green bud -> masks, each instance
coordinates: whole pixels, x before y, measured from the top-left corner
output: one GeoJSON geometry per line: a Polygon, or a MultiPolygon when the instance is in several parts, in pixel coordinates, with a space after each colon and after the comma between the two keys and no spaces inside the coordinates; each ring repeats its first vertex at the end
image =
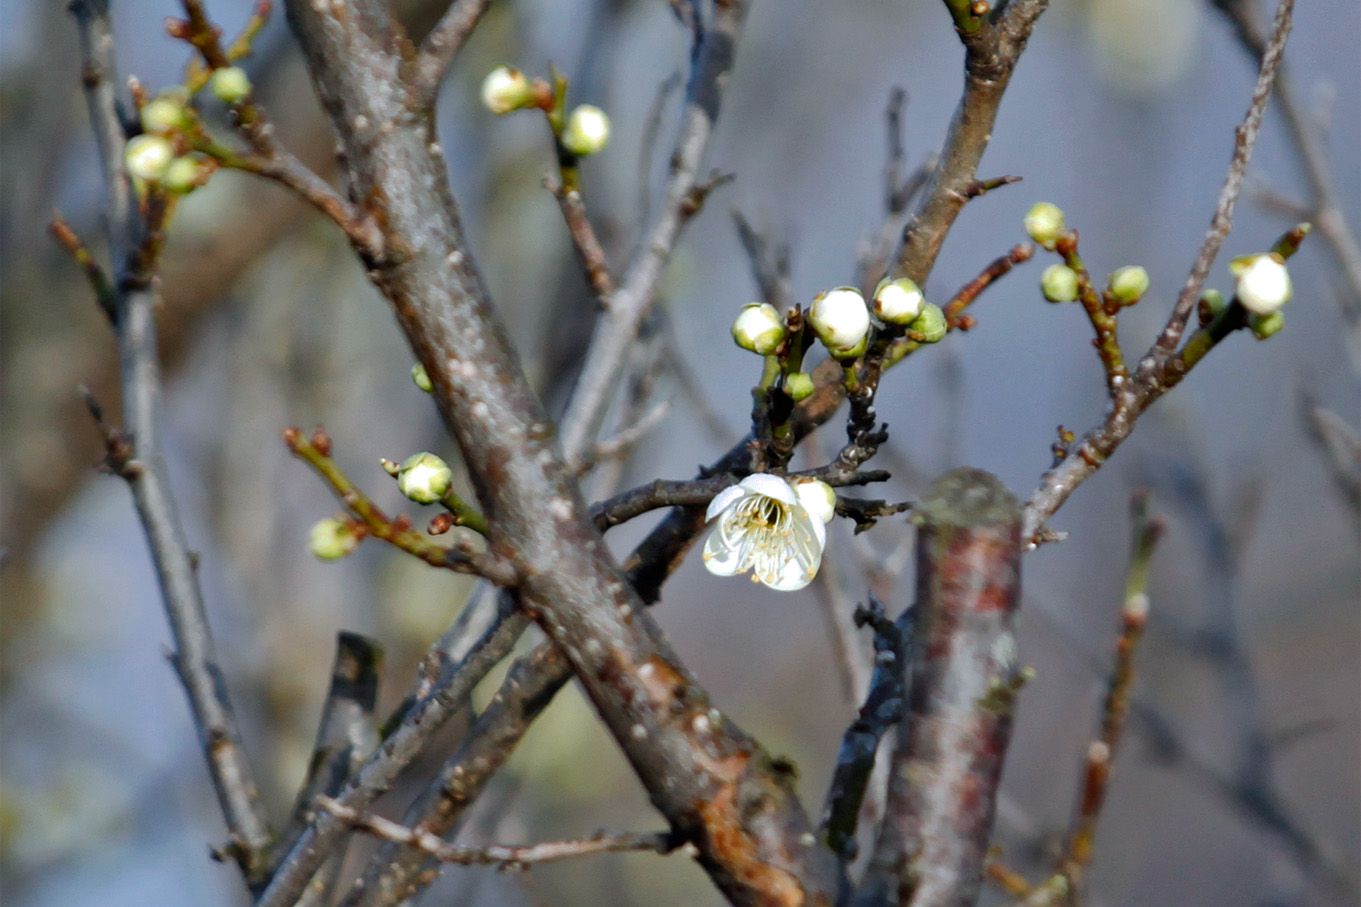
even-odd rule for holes
{"type": "Polygon", "coordinates": [[[1142,266],[1127,266],[1118,269],[1109,276],[1108,283],[1108,290],[1115,299],[1125,305],[1131,305],[1138,302],[1148,290],[1150,281],[1147,271],[1142,266]]]}
{"type": "Polygon", "coordinates": [[[1224,312],[1227,304],[1223,293],[1218,290],[1212,288],[1206,289],[1202,292],[1200,299],[1208,308],[1212,317],[1216,317],[1224,312]]]}
{"type": "Polygon", "coordinates": [[[309,531],[309,548],[314,556],[322,560],[331,561],[340,559],[351,553],[359,546],[360,538],[348,521],[332,517],[319,520],[309,531]]]}
{"type": "Polygon", "coordinates": [[[1280,331],[1284,326],[1284,317],[1282,312],[1278,310],[1266,315],[1253,314],[1249,316],[1249,327],[1258,340],[1266,340],[1280,331]]]}
{"type": "Polygon", "coordinates": [[[192,154],[175,158],[167,167],[161,178],[161,184],[166,190],[179,194],[186,194],[203,185],[212,171],[211,167],[204,158],[192,154]]]}
{"type": "Polygon", "coordinates": [[[919,316],[910,324],[908,329],[918,336],[914,338],[921,342],[932,343],[938,342],[946,335],[948,328],[947,320],[942,309],[937,305],[925,303],[919,316]]]}
{"type": "Polygon", "coordinates": [[[427,393],[433,393],[433,384],[424,366],[419,361],[413,365],[411,372],[411,377],[414,384],[421,390],[427,393]]]}
{"type": "Polygon", "coordinates": [[[1047,301],[1057,303],[1075,301],[1078,296],[1078,274],[1071,268],[1062,263],[1050,265],[1042,274],[1041,283],[1042,293],[1047,301]]]}
{"type": "Polygon", "coordinates": [[[815,385],[810,375],[804,372],[793,372],[784,377],[784,391],[796,402],[801,401],[812,395],[815,389],[815,385]]]}
{"type": "Polygon", "coordinates": [[[163,135],[181,131],[192,125],[192,116],[186,105],[185,100],[179,92],[170,91],[159,95],[146,103],[139,112],[143,131],[148,134],[163,135]]]}
{"type": "Polygon", "coordinates": [[[1024,218],[1024,227],[1031,239],[1046,249],[1053,250],[1058,239],[1065,231],[1065,219],[1063,211],[1054,204],[1046,202],[1039,202],[1033,206],[1024,218]]]}
{"type": "Polygon", "coordinates": [[[439,457],[427,451],[410,456],[401,466],[397,476],[399,491],[409,499],[419,504],[430,504],[439,501],[449,490],[452,484],[453,474],[452,469],[439,457]]]}
{"type": "Polygon", "coordinates": [[[220,68],[214,71],[210,79],[209,86],[213,94],[224,103],[234,106],[239,104],[248,98],[252,91],[252,85],[249,78],[243,69],[235,66],[220,68]]]}
{"type": "Polygon", "coordinates": [[[569,115],[560,139],[562,146],[575,155],[584,157],[598,152],[604,149],[610,136],[610,123],[606,114],[599,108],[592,105],[578,105],[569,115]]]}

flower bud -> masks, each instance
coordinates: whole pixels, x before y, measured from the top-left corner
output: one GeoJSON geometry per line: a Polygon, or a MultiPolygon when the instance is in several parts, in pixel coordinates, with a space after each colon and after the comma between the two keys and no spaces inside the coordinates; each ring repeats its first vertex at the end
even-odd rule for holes
{"type": "Polygon", "coordinates": [[[808,315],[808,321],[819,338],[828,349],[832,356],[839,359],[853,358],[864,352],[870,325],[869,312],[862,295],[855,288],[842,286],[820,294],[814,299],[808,315]]]}
{"type": "Polygon", "coordinates": [[[421,390],[427,393],[433,393],[433,384],[423,364],[418,362],[413,365],[411,372],[411,377],[414,384],[421,390]]]}
{"type": "Polygon", "coordinates": [[[763,355],[771,355],[785,339],[785,325],[777,309],[768,303],[754,303],[744,305],[732,327],[731,331],[734,340],[741,348],[763,355]]]}
{"type": "Polygon", "coordinates": [[[207,160],[197,155],[186,155],[173,159],[161,176],[161,184],[166,190],[179,194],[186,194],[203,185],[212,171],[212,166],[208,164],[207,160]]]}
{"type": "Polygon", "coordinates": [[[215,96],[224,103],[234,106],[239,104],[248,98],[252,91],[252,85],[245,71],[241,67],[232,66],[216,69],[212,74],[209,84],[210,89],[215,96]]]}
{"type": "Polygon", "coordinates": [[[1147,271],[1142,266],[1127,266],[1118,269],[1111,274],[1108,280],[1108,289],[1114,299],[1125,305],[1131,305],[1139,301],[1149,289],[1150,281],[1147,271]]]}
{"type": "Polygon", "coordinates": [[[835,514],[837,497],[833,488],[825,482],[814,478],[802,477],[792,477],[790,482],[801,504],[809,514],[825,523],[829,522],[835,514]]]}
{"type": "Polygon", "coordinates": [[[1030,238],[1045,249],[1053,250],[1058,239],[1065,231],[1065,220],[1063,211],[1052,203],[1040,202],[1033,206],[1024,218],[1024,227],[1030,238]]]}
{"type": "Polygon", "coordinates": [[[179,93],[172,91],[161,94],[149,101],[140,110],[140,120],[144,134],[163,135],[178,132],[192,125],[192,116],[186,105],[185,100],[179,93]]]}
{"type": "Polygon", "coordinates": [[[1275,312],[1291,298],[1293,291],[1288,271],[1282,257],[1274,253],[1239,257],[1230,263],[1230,269],[1238,279],[1236,293],[1238,300],[1249,312],[1259,315],[1269,315],[1275,312]]]}
{"type": "Polygon", "coordinates": [[[563,147],[573,154],[579,156],[587,156],[598,152],[605,148],[610,134],[610,124],[607,115],[599,108],[592,105],[578,105],[569,115],[560,140],[563,147]]]}
{"type": "Polygon", "coordinates": [[[1216,317],[1224,312],[1227,306],[1223,293],[1216,289],[1210,288],[1203,291],[1200,298],[1201,303],[1203,303],[1212,317],[1216,317]]]}
{"type": "Polygon", "coordinates": [[[165,172],[174,158],[174,149],[171,143],[160,136],[148,135],[139,135],[129,140],[125,148],[124,161],[127,171],[134,177],[148,181],[158,181],[165,172]]]}
{"type": "Polygon", "coordinates": [[[795,372],[784,376],[784,392],[797,403],[814,394],[815,386],[814,382],[810,375],[804,372],[795,372]]]}
{"type": "Polygon", "coordinates": [[[481,89],[481,95],[484,106],[494,114],[501,115],[517,110],[535,106],[536,98],[532,82],[524,73],[517,69],[503,65],[495,68],[484,78],[481,89]]]}
{"type": "Polygon", "coordinates": [[[909,326],[909,330],[918,335],[919,342],[933,343],[937,342],[945,336],[948,330],[948,324],[943,310],[938,306],[929,303],[924,305],[920,314],[909,326]]]}
{"type": "Polygon", "coordinates": [[[452,484],[453,473],[450,467],[440,457],[428,452],[422,452],[412,456],[405,461],[400,468],[397,476],[399,491],[409,499],[419,504],[428,504],[437,502],[448,492],[452,484]]]}
{"type": "Polygon", "coordinates": [[[884,279],[876,289],[873,301],[874,314],[882,321],[889,324],[905,325],[917,318],[921,313],[924,302],[924,295],[912,279],[904,277],[894,280],[884,279]]]}
{"type": "Polygon", "coordinates": [[[313,555],[319,559],[328,561],[337,560],[353,552],[358,546],[361,539],[349,522],[332,517],[319,520],[309,531],[309,547],[313,555]]]}
{"type": "Polygon", "coordinates": [[[1041,284],[1042,293],[1047,301],[1057,303],[1074,301],[1078,296],[1078,277],[1076,271],[1064,264],[1052,264],[1042,273],[1041,284]]]}
{"type": "Polygon", "coordinates": [[[1278,310],[1266,315],[1253,314],[1249,316],[1249,326],[1252,332],[1258,340],[1266,340],[1280,331],[1284,326],[1284,320],[1283,313],[1278,310]]]}

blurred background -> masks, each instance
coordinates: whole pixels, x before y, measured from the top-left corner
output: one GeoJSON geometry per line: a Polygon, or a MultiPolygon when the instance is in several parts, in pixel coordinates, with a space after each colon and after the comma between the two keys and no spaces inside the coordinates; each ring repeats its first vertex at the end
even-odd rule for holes
{"type": "MultiPolygon", "coordinates": [[[[1150,634],[1138,657],[1137,707],[1099,832],[1090,890],[1097,905],[1355,904],[1361,836],[1361,527],[1306,416],[1318,404],[1356,427],[1361,393],[1355,307],[1326,244],[1313,236],[1290,265],[1297,288],[1284,331],[1265,344],[1236,334],[1144,418],[1134,436],[1052,521],[1069,539],[1027,556],[1022,656],[1038,673],[1022,695],[996,835],[1010,865],[1039,879],[1069,818],[1116,631],[1128,542],[1127,496],[1143,485],[1171,528],[1152,564],[1150,634]]],[[[0,872],[8,905],[246,904],[235,868],[207,858],[225,836],[180,688],[163,655],[168,635],[140,529],[123,483],[94,472],[100,444],[73,388],[82,383],[117,409],[113,339],[80,274],[44,232],[54,205],[91,241],[98,235],[101,192],[79,81],[75,28],[61,3],[7,0],[0,30],[0,190],[3,615],[0,732],[0,872]]],[[[469,584],[372,544],[342,563],[322,564],[306,553],[307,527],[336,510],[327,490],[277,440],[283,425],[326,425],[342,465],[386,506],[400,501],[377,460],[429,449],[455,460],[430,401],[410,384],[411,354],[339,233],[277,187],[225,172],[183,204],[165,257],[162,321],[170,469],[202,567],[211,620],[267,800],[283,817],[306,768],[338,629],[370,634],[386,649],[380,713],[399,702],[425,649],[459,611],[469,584]]],[[[913,166],[938,147],[958,94],[962,54],[939,2],[754,2],[713,147],[712,166],[736,174],[686,233],[666,280],[664,334],[685,366],[664,371],[656,389],[668,412],[622,469],[611,464],[594,488],[689,476],[742,435],[759,364],[727,341],[730,317],[756,293],[728,212],[737,207],[773,240],[789,242],[797,298],[853,280],[857,246],[883,222],[884,108],[894,85],[907,89],[906,142],[913,166]]],[[[971,203],[951,235],[926,292],[940,301],[1020,239],[1022,214],[1038,199],[1062,205],[1094,273],[1143,263],[1154,288],[1122,321],[1126,353],[1144,349],[1164,319],[1204,233],[1257,69],[1212,5],[1181,0],[1065,0],[1043,17],[1004,104],[981,175],[1020,174],[1025,181],[971,203]]],[[[645,155],[647,117],[662,83],[685,69],[689,38],[661,0],[496,3],[457,63],[441,99],[442,138],[472,245],[533,381],[560,405],[587,337],[592,309],[544,177],[553,163],[544,128],[535,116],[491,117],[476,101],[480,76],[501,61],[544,74],[551,60],[573,78],[573,99],[603,105],[615,122],[611,148],[584,165],[585,195],[615,263],[624,262],[663,180],[679,101],[670,93],[653,154],[645,155]]],[[[1105,395],[1086,320],[1075,307],[1046,306],[1037,290],[1041,260],[1000,282],[975,307],[979,327],[920,354],[885,379],[878,409],[891,426],[889,498],[911,497],[940,471],[963,463],[991,470],[1024,497],[1048,464],[1057,423],[1082,431],[1099,418],[1105,395]]],[[[798,766],[805,804],[820,804],[841,733],[856,711],[842,689],[824,609],[864,599],[868,576],[896,613],[911,595],[910,530],[900,518],[857,540],[836,526],[822,582],[790,595],[707,575],[692,557],[668,586],[656,617],[725,713],[798,766]]],[[[479,806],[461,841],[524,841],[659,825],[639,786],[578,691],[569,688],[531,732],[479,806]]],[[[1354,229],[1361,211],[1361,7],[1351,0],[1300,3],[1287,54],[1289,78],[1308,127],[1321,133],[1340,208],[1354,229]]],[[[717,904],[704,873],[682,857],[598,856],[522,874],[450,868],[431,903],[717,904]]],[[[1273,102],[1229,240],[1209,284],[1229,290],[1228,257],[1266,249],[1291,222],[1278,198],[1309,198],[1298,154],[1273,102]]],[[[247,63],[284,144],[330,175],[333,144],[280,13],[247,63]]],[[[120,67],[154,90],[177,81],[187,52],[161,30],[171,1],[117,3],[120,67]]],[[[427,28],[440,3],[402,0],[413,29],[427,28]]],[[[244,21],[244,4],[208,3],[229,35],[244,21]]],[[[610,536],[621,552],[651,524],[643,519],[610,536]]],[[[819,444],[834,450],[842,431],[832,422],[819,444]]],[[[383,803],[399,816],[410,789],[383,803]]]]}

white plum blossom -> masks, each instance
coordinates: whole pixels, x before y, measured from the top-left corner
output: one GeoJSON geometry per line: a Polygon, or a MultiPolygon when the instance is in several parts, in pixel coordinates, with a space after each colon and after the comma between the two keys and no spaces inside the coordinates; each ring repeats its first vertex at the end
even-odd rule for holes
{"type": "Polygon", "coordinates": [[[784,320],[776,308],[768,303],[749,303],[742,308],[732,327],[732,336],[739,347],[763,355],[771,355],[784,340],[786,334],[784,320]]]}
{"type": "Polygon", "coordinates": [[[760,472],[721,492],[710,503],[705,519],[718,521],[705,542],[703,557],[706,568],[717,576],[733,576],[752,571],[752,580],[782,592],[804,588],[817,575],[826,541],[825,523],[832,518],[836,497],[829,485],[814,479],[795,479],[793,484],[782,477],[760,472]]]}
{"type": "Polygon", "coordinates": [[[492,69],[484,79],[481,88],[481,96],[484,106],[494,114],[501,115],[533,105],[535,100],[534,88],[530,79],[521,71],[512,67],[502,65],[492,69]]]}
{"type": "Polygon", "coordinates": [[[1282,257],[1274,253],[1243,257],[1234,260],[1229,266],[1237,278],[1236,296],[1239,302],[1249,311],[1256,315],[1267,316],[1276,312],[1291,298],[1293,291],[1287,268],[1282,257]]]}
{"type": "Polygon", "coordinates": [[[909,278],[904,277],[896,280],[883,279],[877,288],[873,301],[874,314],[885,323],[904,325],[910,323],[919,316],[925,303],[924,296],[917,284],[909,278]]]}

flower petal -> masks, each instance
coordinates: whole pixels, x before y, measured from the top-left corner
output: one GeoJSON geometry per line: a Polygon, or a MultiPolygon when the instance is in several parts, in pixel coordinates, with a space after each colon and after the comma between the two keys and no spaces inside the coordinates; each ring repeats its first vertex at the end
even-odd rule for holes
{"type": "Polygon", "coordinates": [[[715,496],[711,501],[706,512],[706,522],[725,510],[734,503],[747,495],[748,491],[740,485],[735,485],[724,489],[715,496]]]}
{"type": "Polygon", "coordinates": [[[789,532],[777,575],[761,578],[766,585],[779,591],[793,591],[806,587],[816,575],[820,566],[825,540],[825,530],[820,521],[805,512],[796,515],[789,532]]]}
{"type": "Polygon", "coordinates": [[[784,478],[767,473],[756,473],[743,480],[738,486],[748,491],[764,495],[786,505],[796,505],[798,501],[797,495],[784,478]]]}
{"type": "Polygon", "coordinates": [[[728,534],[723,531],[724,526],[720,524],[707,537],[703,551],[704,566],[712,573],[719,576],[732,576],[744,570],[739,536],[737,545],[730,544],[728,534]]]}

